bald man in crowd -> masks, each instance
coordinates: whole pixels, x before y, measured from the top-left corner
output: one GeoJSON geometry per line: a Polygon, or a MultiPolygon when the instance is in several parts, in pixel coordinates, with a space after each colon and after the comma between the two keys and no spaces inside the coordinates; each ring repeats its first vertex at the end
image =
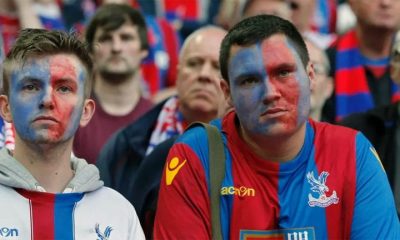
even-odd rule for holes
{"type": "Polygon", "coordinates": [[[104,147],[96,164],[100,170],[100,174],[106,186],[112,187],[127,197],[142,214],[140,218],[148,238],[151,233],[154,211],[152,207],[156,205],[158,188],[162,170],[169,150],[173,143],[176,136],[180,135],[190,123],[195,121],[208,122],[226,111],[229,107],[226,103],[220,85],[221,79],[219,65],[219,50],[221,41],[226,34],[224,29],[214,26],[206,26],[192,33],[185,41],[182,47],[179,58],[177,81],[177,95],[167,99],[156,106],[141,118],[120,131],[104,147]],[[154,149],[161,143],[160,148],[154,149]],[[151,214],[147,214],[149,207],[151,214]],[[150,216],[146,220],[144,215],[150,216]],[[153,150],[157,154],[152,154],[153,150]]]}

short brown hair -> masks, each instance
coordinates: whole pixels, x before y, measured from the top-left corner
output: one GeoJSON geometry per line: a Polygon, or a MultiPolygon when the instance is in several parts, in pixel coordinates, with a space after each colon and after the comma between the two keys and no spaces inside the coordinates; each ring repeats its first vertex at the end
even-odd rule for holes
{"type": "Polygon", "coordinates": [[[69,33],[62,31],[55,30],[35,29],[26,28],[20,31],[20,33],[16,41],[4,60],[3,73],[3,93],[9,96],[10,76],[12,70],[15,69],[15,65],[23,65],[28,58],[34,56],[42,56],[53,55],[61,53],[74,54],[82,62],[86,69],[85,89],[84,94],[86,99],[90,96],[93,78],[92,75],[93,64],[87,48],[87,45],[80,41],[78,37],[75,33],[69,33]]]}
{"type": "Polygon", "coordinates": [[[88,24],[86,28],[85,37],[86,41],[89,45],[90,52],[92,52],[94,48],[94,39],[96,31],[100,28],[103,28],[105,32],[113,31],[121,27],[125,23],[130,22],[132,25],[137,26],[140,41],[141,45],[141,49],[148,50],[149,46],[147,35],[147,29],[145,20],[142,14],[137,10],[128,5],[124,4],[108,3],[110,4],[105,4],[98,8],[92,18],[88,24]]]}

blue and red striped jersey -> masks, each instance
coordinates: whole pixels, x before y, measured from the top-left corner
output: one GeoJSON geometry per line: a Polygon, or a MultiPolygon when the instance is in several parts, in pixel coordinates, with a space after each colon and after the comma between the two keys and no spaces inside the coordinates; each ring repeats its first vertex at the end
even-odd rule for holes
{"type": "Polygon", "coordinates": [[[86,193],[64,193],[56,194],[18,189],[14,189],[0,184],[0,194],[1,192],[0,204],[2,208],[0,216],[0,239],[48,240],[53,239],[59,240],[90,239],[144,239],[144,236],[132,205],[119,194],[109,188],[103,187],[97,190],[86,193]]]}
{"type": "MultiPolygon", "coordinates": [[[[385,173],[374,148],[360,132],[343,127],[310,121],[306,123],[306,132],[303,147],[295,158],[288,162],[280,163],[262,159],[253,152],[237,133],[237,120],[234,112],[230,112],[222,121],[213,122],[221,129],[224,136],[226,163],[225,177],[220,191],[221,199],[220,203],[222,232],[225,239],[400,239],[400,227],[391,190],[385,173]]],[[[155,239],[211,239],[209,187],[209,165],[208,140],[205,130],[201,127],[195,127],[184,133],[173,146],[168,156],[161,183],[155,225],[155,239]]]]}

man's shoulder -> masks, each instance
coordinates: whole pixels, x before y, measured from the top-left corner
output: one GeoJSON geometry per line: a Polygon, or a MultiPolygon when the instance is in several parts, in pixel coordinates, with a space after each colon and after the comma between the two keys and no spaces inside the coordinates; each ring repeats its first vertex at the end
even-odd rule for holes
{"type": "Polygon", "coordinates": [[[152,132],[156,124],[158,116],[162,108],[163,103],[157,105],[151,109],[141,117],[115,133],[105,144],[102,152],[115,151],[125,151],[124,149],[131,146],[137,148],[146,148],[152,132]],[[110,150],[103,150],[108,149],[110,150]]]}
{"type": "Polygon", "coordinates": [[[0,184],[0,196],[1,194],[0,202],[2,202],[2,200],[9,201],[10,198],[14,198],[18,196],[20,196],[15,190],[15,189],[6,185],[0,184]]]}
{"type": "Polygon", "coordinates": [[[119,131],[116,135],[117,139],[122,139],[124,140],[136,137],[138,133],[146,133],[143,135],[149,135],[148,133],[152,132],[152,131],[155,126],[158,117],[160,113],[165,102],[163,102],[158,104],[152,108],[146,113],[135,121],[134,121],[119,131]]]}
{"type": "Polygon", "coordinates": [[[390,105],[382,106],[371,109],[365,112],[355,113],[348,116],[341,120],[338,124],[345,126],[348,126],[352,128],[359,129],[362,127],[384,127],[385,122],[392,121],[396,121],[398,117],[397,108],[399,104],[392,104],[390,105]]]}
{"type": "Polygon", "coordinates": [[[102,207],[110,209],[119,209],[125,211],[132,211],[133,207],[127,199],[120,194],[120,193],[113,189],[105,186],[104,186],[94,191],[85,193],[85,197],[84,198],[85,202],[91,202],[96,205],[100,207],[102,207]]]}
{"type": "Polygon", "coordinates": [[[323,122],[318,122],[312,121],[311,124],[315,132],[316,139],[319,140],[325,139],[329,141],[334,141],[343,142],[352,141],[356,135],[357,134],[357,130],[344,126],[323,122]]]}
{"type": "MultiPolygon", "coordinates": [[[[185,143],[195,147],[199,145],[203,146],[208,143],[208,136],[207,132],[205,128],[202,124],[193,124],[187,129],[186,129],[184,133],[177,139],[175,143],[185,143]]],[[[217,127],[218,131],[220,131],[220,120],[218,119],[219,120],[215,120],[209,125],[217,127]]]]}
{"type": "Polygon", "coordinates": [[[108,198],[105,200],[110,201],[116,201],[125,202],[125,200],[128,204],[128,202],[119,192],[109,187],[103,186],[93,191],[85,193],[85,194],[87,197],[96,198],[100,198],[104,197],[108,198]]]}

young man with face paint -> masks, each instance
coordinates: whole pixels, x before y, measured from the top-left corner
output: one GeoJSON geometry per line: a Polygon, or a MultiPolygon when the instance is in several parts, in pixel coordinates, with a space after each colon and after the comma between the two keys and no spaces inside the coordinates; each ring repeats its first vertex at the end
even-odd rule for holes
{"type": "Polygon", "coordinates": [[[4,61],[4,70],[3,95],[0,96],[0,113],[5,120],[14,124],[16,130],[15,149],[12,153],[5,148],[0,151],[0,204],[3,208],[0,219],[1,236],[19,239],[102,239],[107,237],[118,239],[144,239],[144,235],[134,209],[130,203],[114,190],[104,187],[96,167],[88,164],[82,159],[71,157],[73,139],[78,126],[85,126],[92,117],[95,107],[94,101],[89,98],[92,82],[92,62],[85,46],[75,36],[59,31],[51,31],[36,29],[26,29],[21,31],[20,35],[4,61]]]}
{"type": "MultiPolygon", "coordinates": [[[[388,181],[375,150],[362,134],[350,129],[309,120],[311,90],[314,86],[315,72],[309,60],[306,46],[300,34],[291,23],[276,16],[260,15],[243,20],[231,29],[221,44],[220,59],[221,72],[224,79],[220,84],[227,98],[235,108],[222,119],[211,122],[222,132],[226,157],[224,178],[220,190],[220,220],[223,239],[248,239],[257,237],[287,239],[399,239],[400,227],[388,181]]],[[[190,129],[177,140],[169,153],[161,183],[154,231],[155,239],[212,239],[212,231],[210,207],[209,152],[207,135],[202,127],[190,129]]]]}

